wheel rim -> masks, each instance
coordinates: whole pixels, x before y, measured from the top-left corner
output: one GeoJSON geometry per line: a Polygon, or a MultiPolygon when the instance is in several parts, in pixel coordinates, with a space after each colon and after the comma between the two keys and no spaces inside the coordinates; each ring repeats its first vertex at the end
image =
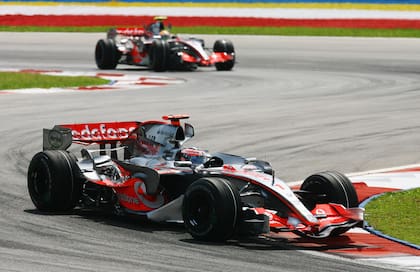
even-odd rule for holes
{"type": "Polygon", "coordinates": [[[319,182],[314,182],[307,187],[306,190],[313,192],[320,195],[325,195],[323,203],[325,202],[326,203],[334,202],[334,195],[331,191],[331,188],[319,182]]]}
{"type": "Polygon", "coordinates": [[[43,202],[50,200],[51,186],[49,175],[49,172],[43,167],[38,166],[31,172],[30,176],[33,186],[33,193],[35,198],[43,202]]]}
{"type": "Polygon", "coordinates": [[[187,213],[188,215],[187,224],[191,226],[192,230],[197,233],[204,233],[210,230],[211,227],[216,219],[214,205],[211,203],[213,202],[209,195],[200,191],[196,191],[198,192],[193,192],[190,196],[190,201],[187,207],[187,213]]]}

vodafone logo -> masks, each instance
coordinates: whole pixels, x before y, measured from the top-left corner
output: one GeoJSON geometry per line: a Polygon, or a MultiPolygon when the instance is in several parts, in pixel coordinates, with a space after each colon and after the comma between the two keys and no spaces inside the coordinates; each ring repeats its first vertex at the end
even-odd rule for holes
{"type": "Polygon", "coordinates": [[[127,36],[140,36],[145,34],[145,30],[141,28],[119,28],[116,30],[117,34],[119,34],[127,36]]]}
{"type": "Polygon", "coordinates": [[[133,131],[138,127],[132,123],[95,123],[93,124],[82,124],[66,126],[72,130],[72,136],[73,140],[78,141],[95,141],[120,140],[127,139],[132,131],[133,131]]]}

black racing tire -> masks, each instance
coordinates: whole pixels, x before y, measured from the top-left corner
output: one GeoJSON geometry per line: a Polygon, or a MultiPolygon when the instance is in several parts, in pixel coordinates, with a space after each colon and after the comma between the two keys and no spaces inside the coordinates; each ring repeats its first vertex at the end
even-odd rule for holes
{"type": "Polygon", "coordinates": [[[169,45],[167,41],[159,39],[155,39],[152,43],[149,56],[150,58],[150,67],[153,71],[157,72],[161,72],[166,71],[168,67],[169,51],[169,45]]]}
{"type": "Polygon", "coordinates": [[[28,190],[32,201],[37,209],[41,211],[48,211],[52,212],[69,211],[73,209],[81,198],[81,186],[80,170],[77,165],[75,156],[65,151],[59,150],[48,150],[35,154],[30,163],[28,170],[27,179],[28,190]]]}
{"type": "Polygon", "coordinates": [[[207,178],[202,178],[193,183],[188,187],[184,196],[182,211],[184,223],[187,230],[195,239],[203,241],[222,242],[227,240],[235,234],[238,225],[241,209],[239,194],[238,190],[226,179],[215,177],[209,177],[207,178]]]}
{"type": "MultiPolygon", "coordinates": [[[[301,186],[300,190],[309,192],[320,195],[324,194],[325,198],[322,199],[321,203],[331,203],[340,204],[347,208],[358,207],[358,198],[357,193],[353,185],[349,179],[343,174],[336,171],[326,171],[324,172],[317,173],[306,178],[301,186]]],[[[349,228],[341,228],[333,231],[330,236],[336,236],[346,232],[349,228]]],[[[308,209],[314,208],[312,207],[318,203],[310,203],[308,209]]],[[[311,200],[307,201],[303,201],[307,206],[310,201],[311,200]]]]}
{"type": "Polygon", "coordinates": [[[96,64],[99,69],[109,70],[110,69],[115,69],[121,56],[121,54],[118,50],[113,39],[102,39],[97,42],[95,49],[95,58],[96,64]]]}
{"type": "Polygon", "coordinates": [[[213,51],[216,52],[221,52],[233,55],[233,59],[225,62],[219,62],[215,63],[215,66],[218,71],[230,71],[234,67],[235,61],[235,52],[234,47],[232,42],[228,40],[216,40],[213,47],[213,51]]]}

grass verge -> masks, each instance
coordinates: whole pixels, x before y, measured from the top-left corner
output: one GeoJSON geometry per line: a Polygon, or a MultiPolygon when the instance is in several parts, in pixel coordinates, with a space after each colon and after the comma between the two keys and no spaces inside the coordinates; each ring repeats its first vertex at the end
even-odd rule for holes
{"type": "Polygon", "coordinates": [[[420,220],[420,188],[398,192],[387,193],[373,200],[366,205],[365,220],[375,229],[387,235],[418,245],[420,245],[420,236],[418,235],[420,230],[419,224],[420,220]]]}
{"type": "Polygon", "coordinates": [[[109,81],[104,79],[95,77],[77,76],[64,76],[46,75],[34,73],[8,72],[0,72],[0,90],[6,90],[28,88],[38,88],[69,87],[90,86],[107,84],[109,81]]]}
{"type": "MultiPolygon", "coordinates": [[[[172,32],[177,33],[202,34],[244,35],[271,35],[294,36],[338,36],[361,37],[401,37],[420,38],[420,29],[376,29],[354,28],[326,28],[294,27],[222,27],[198,26],[196,27],[173,27],[172,32]]],[[[112,27],[109,26],[79,27],[50,27],[28,26],[0,26],[0,31],[27,32],[105,32],[112,27]]]]}

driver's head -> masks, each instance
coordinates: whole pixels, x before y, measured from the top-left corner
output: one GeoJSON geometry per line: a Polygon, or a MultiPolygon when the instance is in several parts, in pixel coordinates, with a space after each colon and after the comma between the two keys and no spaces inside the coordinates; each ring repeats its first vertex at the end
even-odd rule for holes
{"type": "Polygon", "coordinates": [[[168,39],[170,38],[170,34],[169,31],[165,30],[161,30],[163,31],[159,31],[161,32],[159,33],[162,39],[168,39]]]}
{"type": "Polygon", "coordinates": [[[167,19],[167,17],[165,16],[155,16],[154,18],[154,22],[155,20],[158,25],[159,23],[159,29],[160,27],[159,31],[161,31],[165,29],[165,25],[164,25],[163,21],[167,19]]]}
{"type": "Polygon", "coordinates": [[[205,163],[210,157],[210,155],[204,151],[203,150],[199,150],[195,148],[185,148],[180,151],[179,157],[178,160],[191,161],[192,163],[197,165],[205,163]]]}

